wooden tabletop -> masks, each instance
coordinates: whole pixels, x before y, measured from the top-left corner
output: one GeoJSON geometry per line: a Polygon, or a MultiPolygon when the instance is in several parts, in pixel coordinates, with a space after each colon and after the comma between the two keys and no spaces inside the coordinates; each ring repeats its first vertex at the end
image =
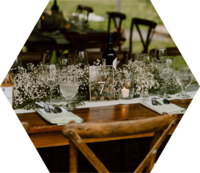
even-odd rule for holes
{"type": "MultiPolygon", "coordinates": [[[[83,118],[84,122],[97,122],[116,121],[135,120],[143,118],[155,117],[156,116],[161,116],[161,115],[147,108],[140,104],[129,104],[127,105],[118,105],[101,107],[89,108],[84,108],[78,109],[72,112],[74,113],[82,118],[83,118]]],[[[29,135],[32,141],[36,148],[49,147],[54,146],[69,145],[69,140],[63,137],[62,132],[63,126],[52,125],[44,119],[37,113],[28,113],[24,114],[16,114],[21,122],[25,122],[30,123],[31,127],[29,131],[29,135]]],[[[183,100],[176,100],[170,101],[182,107],[187,108],[193,99],[185,99],[183,100]]],[[[106,139],[84,139],[86,143],[115,140],[119,138],[112,138],[106,139]]],[[[131,136],[127,136],[121,137],[118,139],[138,138],[143,137],[154,136],[150,133],[148,134],[139,135],[131,136]]],[[[179,119],[181,119],[183,115],[178,115],[179,119]]],[[[171,131],[171,135],[172,134],[175,128],[171,131]]]]}

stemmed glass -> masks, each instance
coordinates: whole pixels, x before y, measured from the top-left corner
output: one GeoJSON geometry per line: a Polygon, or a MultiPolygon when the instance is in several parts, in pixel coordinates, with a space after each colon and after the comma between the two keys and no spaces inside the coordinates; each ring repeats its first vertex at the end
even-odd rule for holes
{"type": "Polygon", "coordinates": [[[79,86],[78,82],[78,78],[75,76],[67,76],[65,80],[61,82],[60,83],[60,90],[63,95],[66,99],[68,104],[68,108],[65,108],[70,111],[74,110],[74,109],[71,105],[70,103],[71,99],[75,96],[78,91],[79,86]]]}
{"type": "Polygon", "coordinates": [[[74,60],[78,63],[76,64],[80,64],[84,66],[84,65],[88,65],[88,56],[86,51],[84,50],[80,50],[82,51],[75,51],[74,58],[74,60]]]}
{"type": "Polygon", "coordinates": [[[60,79],[60,70],[58,64],[54,64],[48,63],[44,65],[41,72],[41,79],[46,85],[50,87],[50,99],[49,104],[52,105],[52,91],[55,86],[59,83],[60,79]]]}
{"type": "Polygon", "coordinates": [[[193,79],[193,75],[191,71],[187,65],[180,65],[178,70],[176,78],[178,83],[181,87],[182,89],[182,93],[180,94],[181,98],[189,98],[190,96],[186,94],[186,89],[191,83],[193,79]]]}
{"type": "Polygon", "coordinates": [[[165,86],[164,95],[162,97],[165,99],[170,98],[167,94],[167,82],[174,77],[175,77],[176,73],[175,68],[175,63],[173,59],[164,57],[164,59],[162,56],[160,64],[161,65],[159,69],[159,74],[165,81],[165,86]]]}
{"type": "Polygon", "coordinates": [[[66,54],[62,55],[60,58],[59,57],[57,62],[61,70],[62,69],[66,69],[67,67],[67,66],[71,65],[75,65],[76,63],[76,61],[74,61],[74,57],[73,59],[69,54],[66,54]]]}
{"type": "Polygon", "coordinates": [[[16,74],[18,70],[19,65],[21,68],[22,66],[22,64],[21,57],[17,57],[12,65],[11,70],[12,74],[16,74]]]}
{"type": "Polygon", "coordinates": [[[161,60],[164,56],[166,59],[167,53],[167,52],[166,48],[162,47],[157,47],[155,50],[154,58],[158,60],[161,60]]]}

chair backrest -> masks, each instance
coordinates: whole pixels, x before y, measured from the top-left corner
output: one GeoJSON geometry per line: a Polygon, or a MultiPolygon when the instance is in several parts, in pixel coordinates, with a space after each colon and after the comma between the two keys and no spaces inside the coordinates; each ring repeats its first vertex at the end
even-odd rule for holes
{"type": "Polygon", "coordinates": [[[92,11],[94,10],[90,7],[82,5],[78,5],[77,8],[78,13],[79,12],[86,11],[87,13],[87,18],[85,22],[86,24],[88,21],[89,12],[90,13],[94,12],[92,11]]]}
{"type": "MultiPolygon", "coordinates": [[[[177,119],[177,115],[164,115],[140,120],[133,120],[116,122],[94,123],[85,123],[77,124],[73,123],[66,125],[63,129],[63,135],[69,138],[70,142],[72,142],[85,156],[96,169],[99,172],[109,172],[103,164],[83,141],[82,138],[103,138],[116,137],[134,135],[143,134],[153,132],[155,132],[152,141],[150,151],[135,171],[135,173],[141,172],[146,168],[147,172],[150,172],[153,167],[157,151],[175,123],[177,119]]],[[[76,167],[72,166],[70,169],[71,172],[78,170],[76,167]]],[[[72,164],[74,163],[70,163],[70,165],[72,164]]]]}
{"type": "Polygon", "coordinates": [[[129,50],[132,54],[132,49],[133,33],[134,25],[135,25],[140,37],[143,47],[144,48],[143,53],[148,53],[148,47],[152,39],[153,35],[155,31],[155,28],[157,24],[156,22],[144,19],[137,18],[133,18],[131,24],[130,33],[129,50]],[[145,41],[144,39],[141,32],[139,25],[147,26],[148,27],[146,39],[145,41]]]}
{"type": "Polygon", "coordinates": [[[44,52],[22,52],[18,55],[17,59],[18,57],[18,63],[19,61],[22,65],[22,66],[26,68],[27,67],[27,63],[33,63],[35,65],[39,64],[41,62],[43,64],[48,63],[50,60],[50,55],[48,53],[44,52]]]}
{"type": "MultiPolygon", "coordinates": [[[[166,48],[167,52],[167,56],[179,56],[180,55],[181,57],[181,54],[178,48],[176,47],[168,47],[166,48]]],[[[155,49],[156,48],[152,49],[149,51],[149,55],[153,57],[155,56],[155,49]]],[[[157,57],[156,57],[157,59],[159,58],[157,57]]]]}
{"type": "Polygon", "coordinates": [[[121,32],[122,21],[126,19],[126,15],[122,13],[116,12],[110,12],[106,13],[108,14],[108,28],[107,32],[110,33],[111,27],[111,21],[115,22],[114,23],[115,29],[118,31],[116,32],[121,32]]]}
{"type": "Polygon", "coordinates": [[[111,25],[113,20],[114,26],[115,27],[113,31],[114,32],[116,32],[120,34],[120,38],[116,44],[113,44],[113,47],[118,47],[118,50],[121,51],[121,44],[126,40],[123,35],[124,35],[123,28],[122,29],[122,24],[123,20],[127,19],[126,18],[126,15],[122,13],[118,12],[107,12],[108,16],[108,28],[107,32],[110,33],[111,33],[111,25]]]}
{"type": "MultiPolygon", "coordinates": [[[[116,52],[117,56],[117,60],[118,62],[117,67],[122,67],[124,63],[125,64],[128,64],[128,60],[130,59],[130,53],[127,51],[118,51],[116,52]]],[[[87,52],[88,57],[88,61],[90,65],[93,65],[93,62],[96,62],[97,59],[101,60],[99,61],[102,62],[102,56],[103,52],[87,52]]],[[[69,57],[73,58],[74,57],[74,53],[66,53],[68,54],[64,54],[62,55],[63,59],[65,57],[69,57]]]]}

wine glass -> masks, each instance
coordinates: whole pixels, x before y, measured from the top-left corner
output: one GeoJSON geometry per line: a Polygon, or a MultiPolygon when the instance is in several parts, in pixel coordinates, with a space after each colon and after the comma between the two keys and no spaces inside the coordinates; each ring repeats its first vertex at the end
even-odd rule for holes
{"type": "Polygon", "coordinates": [[[68,54],[64,54],[59,58],[58,58],[57,62],[59,65],[60,69],[66,69],[67,67],[67,66],[71,65],[75,65],[76,63],[72,57],[68,54]]]}
{"type": "Polygon", "coordinates": [[[20,56],[18,56],[15,60],[11,67],[11,72],[13,75],[17,73],[18,69],[18,67],[22,67],[22,60],[20,56]]]}
{"type": "Polygon", "coordinates": [[[52,91],[55,86],[59,83],[60,79],[60,70],[58,64],[57,64],[48,63],[44,65],[42,70],[41,79],[46,85],[50,87],[50,99],[49,104],[52,105],[52,91]]]}
{"type": "Polygon", "coordinates": [[[175,68],[175,64],[174,60],[170,58],[162,57],[161,59],[159,71],[159,75],[165,80],[165,84],[164,95],[162,97],[165,99],[170,98],[167,94],[167,82],[174,77],[175,77],[176,73],[175,68]]]}
{"type": "Polygon", "coordinates": [[[144,54],[142,53],[135,53],[133,54],[134,60],[135,62],[136,60],[139,61],[143,61],[144,60],[143,56],[144,58],[144,54]]]}
{"type": "Polygon", "coordinates": [[[181,87],[182,89],[182,93],[180,94],[181,98],[189,98],[190,96],[186,94],[186,89],[191,83],[193,79],[193,75],[191,71],[187,65],[180,65],[177,73],[177,77],[176,78],[178,83],[181,87]]]}
{"type": "Polygon", "coordinates": [[[167,52],[166,48],[162,47],[157,47],[155,50],[154,58],[158,60],[161,60],[163,56],[164,57],[167,57],[167,52]]]}
{"type": "Polygon", "coordinates": [[[65,108],[70,111],[74,110],[74,109],[71,105],[70,103],[71,99],[75,96],[78,91],[79,86],[78,82],[78,78],[75,76],[67,76],[65,81],[60,82],[60,90],[63,95],[66,99],[68,104],[68,108],[65,108]]]}
{"type": "Polygon", "coordinates": [[[88,65],[88,56],[86,51],[84,50],[80,50],[82,51],[75,51],[74,57],[74,61],[78,62],[76,63],[81,65],[85,66],[83,65],[88,65]]]}
{"type": "Polygon", "coordinates": [[[150,56],[147,54],[143,54],[143,61],[145,64],[149,64],[151,61],[150,56]]]}

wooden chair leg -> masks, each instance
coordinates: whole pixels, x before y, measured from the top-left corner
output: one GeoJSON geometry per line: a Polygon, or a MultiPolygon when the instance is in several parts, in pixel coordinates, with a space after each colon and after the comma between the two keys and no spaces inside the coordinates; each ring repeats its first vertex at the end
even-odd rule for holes
{"type": "Polygon", "coordinates": [[[53,149],[53,153],[54,167],[54,171],[57,172],[58,172],[58,147],[54,147],[53,149]]]}
{"type": "Polygon", "coordinates": [[[120,160],[121,164],[121,171],[122,173],[125,169],[125,140],[120,140],[120,155],[121,155],[120,159],[121,161],[120,160]]]}
{"type": "Polygon", "coordinates": [[[77,153],[77,148],[70,139],[69,142],[70,140],[69,147],[69,163],[70,161],[69,166],[69,172],[72,173],[76,173],[78,172],[78,168],[77,153]]]}

